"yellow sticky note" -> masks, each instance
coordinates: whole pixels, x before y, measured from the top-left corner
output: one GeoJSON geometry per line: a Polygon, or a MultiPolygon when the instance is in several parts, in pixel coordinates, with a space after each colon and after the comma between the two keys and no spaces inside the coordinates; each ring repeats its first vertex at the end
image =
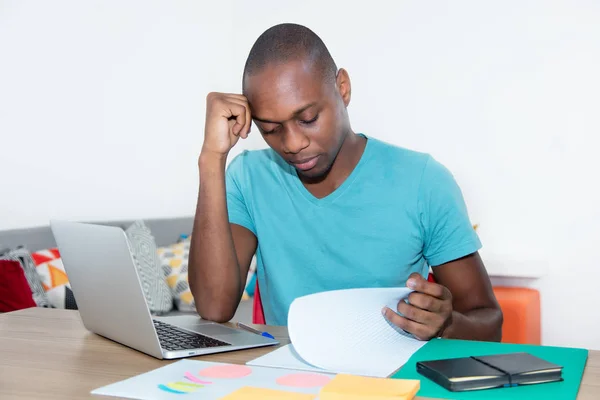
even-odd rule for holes
{"type": "Polygon", "coordinates": [[[316,395],[298,393],[272,389],[252,387],[243,387],[221,398],[221,400],[315,400],[316,395]]]}
{"type": "Polygon", "coordinates": [[[319,394],[319,400],[365,400],[369,399],[378,400],[410,400],[414,398],[420,387],[420,380],[409,380],[367,377],[342,374],[338,374],[326,385],[322,388],[319,394]]]}

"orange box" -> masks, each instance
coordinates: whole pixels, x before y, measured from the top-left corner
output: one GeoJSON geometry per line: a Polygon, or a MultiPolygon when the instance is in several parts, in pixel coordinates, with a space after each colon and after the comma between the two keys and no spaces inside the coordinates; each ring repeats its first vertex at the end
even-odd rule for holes
{"type": "Polygon", "coordinates": [[[541,345],[541,339],[540,296],[539,291],[529,288],[496,286],[493,290],[503,312],[504,320],[502,330],[502,342],[507,343],[541,345]]]}

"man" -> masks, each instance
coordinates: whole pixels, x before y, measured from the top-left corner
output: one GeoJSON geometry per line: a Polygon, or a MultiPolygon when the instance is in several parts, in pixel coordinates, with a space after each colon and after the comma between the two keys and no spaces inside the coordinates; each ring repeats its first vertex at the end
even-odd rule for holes
{"type": "MultiPolygon", "coordinates": [[[[243,95],[216,93],[208,94],[204,143],[199,158],[200,187],[190,253],[189,281],[198,312],[203,318],[221,322],[232,318],[239,303],[252,257],[256,254],[258,279],[266,322],[275,325],[286,325],[289,306],[296,297],[326,290],[361,287],[411,287],[410,303],[400,302],[396,310],[384,309],[384,317],[423,341],[438,336],[476,340],[500,340],[502,314],[496,301],[484,266],[477,252],[481,245],[470,223],[461,192],[450,173],[430,156],[390,145],[367,135],[353,133],[346,110],[352,96],[348,71],[338,69],[323,42],[310,29],[294,24],[282,24],[270,28],[259,37],[250,52],[243,74],[243,95]],[[248,138],[253,119],[270,149],[243,152],[226,167],[227,154],[240,138],[248,138]],[[431,265],[436,283],[425,280],[431,265]]],[[[381,110],[381,115],[393,121],[394,110],[381,110]]]]}

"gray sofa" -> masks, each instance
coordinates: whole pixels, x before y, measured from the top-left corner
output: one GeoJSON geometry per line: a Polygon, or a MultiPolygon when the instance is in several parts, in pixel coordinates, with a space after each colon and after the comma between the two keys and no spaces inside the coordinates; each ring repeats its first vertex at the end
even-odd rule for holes
{"type": "MultiPolygon", "coordinates": [[[[38,227],[0,231],[0,247],[14,247],[22,245],[32,252],[44,249],[55,247],[56,243],[49,226],[40,226],[38,227]]],[[[181,217],[177,218],[151,219],[144,219],[144,223],[150,228],[155,239],[157,246],[162,246],[175,243],[181,234],[187,233],[191,233],[193,222],[193,217],[181,217]]],[[[93,221],[92,223],[115,226],[126,228],[132,224],[135,220],[118,220],[116,221],[93,221]]]]}
{"type": "MultiPolygon", "coordinates": [[[[13,248],[19,246],[25,246],[30,252],[56,247],[56,243],[49,225],[36,227],[8,230],[0,230],[0,248],[13,248]]],[[[150,229],[158,247],[169,245],[175,243],[182,234],[191,234],[193,223],[193,217],[178,217],[174,218],[142,219],[150,229]]],[[[246,323],[251,323],[252,317],[252,301],[242,301],[234,318],[234,320],[246,323]]],[[[112,221],[90,221],[93,223],[105,225],[118,226],[125,229],[132,224],[135,220],[116,220],[112,221]]],[[[176,310],[170,313],[170,315],[182,314],[176,310]]]]}

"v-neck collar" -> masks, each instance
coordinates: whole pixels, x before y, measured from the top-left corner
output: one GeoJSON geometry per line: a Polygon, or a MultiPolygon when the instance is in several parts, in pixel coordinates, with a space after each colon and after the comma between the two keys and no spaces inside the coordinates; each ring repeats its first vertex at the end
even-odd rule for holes
{"type": "Polygon", "coordinates": [[[308,201],[313,204],[319,206],[324,206],[333,202],[338,198],[350,187],[357,177],[360,171],[370,156],[373,139],[369,138],[366,134],[359,133],[358,134],[366,139],[366,144],[362,154],[358,162],[346,179],[342,183],[342,184],[331,193],[322,198],[315,197],[303,184],[296,169],[292,166],[288,164],[290,171],[289,177],[293,181],[293,185],[298,192],[308,201]]]}

